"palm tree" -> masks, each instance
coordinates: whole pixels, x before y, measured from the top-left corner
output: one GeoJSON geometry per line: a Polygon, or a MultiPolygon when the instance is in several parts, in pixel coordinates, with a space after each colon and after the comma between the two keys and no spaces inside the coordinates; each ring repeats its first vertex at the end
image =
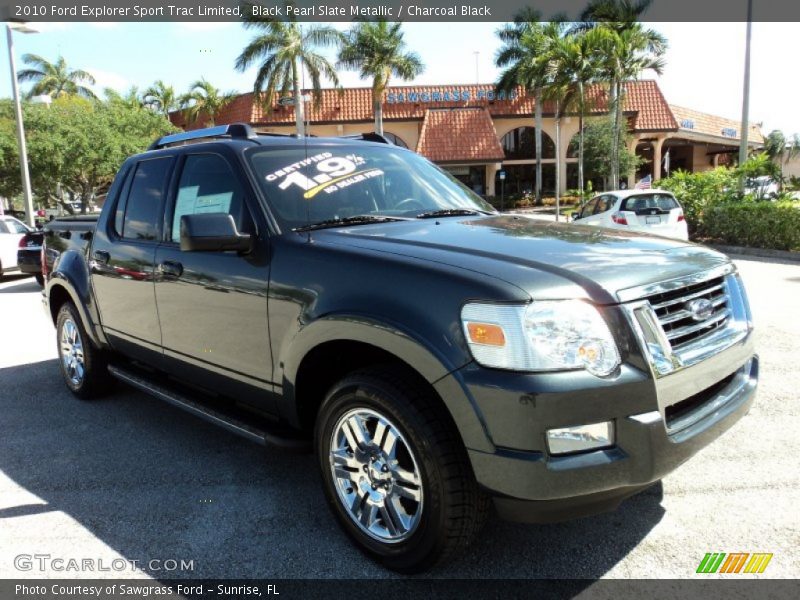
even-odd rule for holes
{"type": "Polygon", "coordinates": [[[94,92],[85,85],[95,85],[96,79],[89,73],[82,70],[69,68],[64,58],[59,56],[54,64],[38,55],[25,53],[22,57],[23,62],[32,67],[18,72],[18,79],[20,83],[30,82],[34,83],[27,95],[29,97],[41,95],[49,95],[54,98],[69,95],[74,95],[92,99],[96,98],[94,92]]]}
{"type": "Polygon", "coordinates": [[[658,74],[662,74],[664,65],[663,56],[667,48],[667,41],[661,34],[653,30],[644,28],[639,21],[653,0],[592,0],[582,14],[583,21],[574,28],[578,31],[594,28],[602,28],[610,34],[601,53],[605,59],[601,67],[604,77],[610,84],[609,109],[614,119],[614,137],[612,141],[611,179],[615,188],[619,181],[619,144],[621,133],[624,98],[624,82],[636,78],[645,70],[652,70],[658,74]]]}
{"type": "Polygon", "coordinates": [[[577,110],[579,115],[578,174],[578,186],[581,191],[581,199],[584,192],[584,123],[587,106],[585,93],[587,85],[595,81],[599,74],[598,50],[607,44],[609,36],[605,30],[597,28],[586,31],[575,31],[563,37],[555,47],[552,65],[555,87],[563,89],[560,105],[562,114],[571,110],[577,110]]]}
{"type": "Polygon", "coordinates": [[[542,103],[545,90],[552,82],[552,68],[553,48],[563,33],[564,25],[560,18],[543,24],[540,20],[540,13],[533,8],[524,8],[515,18],[513,23],[508,24],[496,32],[503,44],[495,58],[495,65],[504,69],[496,86],[498,91],[509,93],[519,86],[534,95],[535,109],[535,139],[536,173],[535,196],[537,206],[542,204],[541,186],[542,174],[541,150],[542,146],[542,103]]]}
{"type": "Polygon", "coordinates": [[[771,162],[777,165],[779,170],[779,184],[782,190],[784,184],[783,169],[783,165],[789,162],[800,154],[800,134],[795,134],[789,141],[781,130],[774,130],[764,139],[764,151],[771,162]]]}
{"type": "Polygon", "coordinates": [[[260,61],[254,85],[254,94],[264,103],[268,110],[272,109],[275,92],[286,95],[291,91],[294,102],[297,134],[299,138],[305,134],[304,123],[305,119],[301,85],[302,68],[306,69],[311,79],[314,100],[319,105],[322,95],[320,79],[323,74],[338,88],[339,80],[333,65],[323,56],[312,49],[317,46],[324,47],[335,46],[343,42],[343,34],[331,26],[310,24],[303,27],[292,17],[287,22],[270,17],[253,17],[252,4],[245,3],[244,28],[260,30],[236,59],[235,68],[241,72],[260,61]]]}
{"type": "Polygon", "coordinates": [[[195,123],[201,115],[205,115],[209,126],[214,126],[216,119],[222,111],[236,96],[232,93],[224,93],[203,78],[192,84],[189,92],[180,98],[180,103],[184,108],[186,118],[189,123],[195,123]]]}
{"type": "Polygon", "coordinates": [[[383,135],[383,95],[392,76],[408,81],[424,72],[424,66],[419,56],[415,52],[406,51],[400,21],[390,24],[384,20],[359,22],[348,32],[346,41],[339,54],[337,66],[350,70],[359,70],[361,79],[372,78],[372,99],[376,133],[383,135]]]}
{"type": "Polygon", "coordinates": [[[122,94],[113,89],[108,87],[104,88],[103,93],[106,99],[109,104],[114,104],[123,106],[127,108],[143,108],[143,102],[142,97],[139,93],[137,86],[132,86],[123,94],[122,94]]]}
{"type": "Polygon", "coordinates": [[[170,112],[178,108],[179,105],[178,98],[173,87],[164,83],[162,80],[158,80],[151,86],[144,91],[143,96],[144,105],[154,111],[163,114],[168,120],[170,112]]]}

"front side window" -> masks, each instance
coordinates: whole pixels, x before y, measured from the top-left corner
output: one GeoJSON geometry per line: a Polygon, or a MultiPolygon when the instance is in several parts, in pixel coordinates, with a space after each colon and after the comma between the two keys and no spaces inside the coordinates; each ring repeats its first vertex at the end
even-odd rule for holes
{"type": "Polygon", "coordinates": [[[582,210],[580,214],[580,218],[588,217],[588,216],[592,215],[596,208],[600,199],[598,196],[587,203],[582,210]]]}
{"type": "Polygon", "coordinates": [[[391,146],[379,145],[317,145],[251,150],[248,159],[281,225],[290,229],[310,224],[359,216],[379,216],[409,218],[439,210],[493,211],[491,206],[455,178],[417,154],[391,146]]]}
{"type": "Polygon", "coordinates": [[[594,211],[595,214],[600,214],[605,212],[609,210],[613,207],[614,201],[614,196],[608,195],[604,195],[599,198],[597,205],[594,211]]]}
{"type": "Polygon", "coordinates": [[[224,213],[231,214],[240,232],[252,233],[251,219],[245,203],[244,192],[228,162],[219,155],[211,154],[188,155],[185,161],[178,188],[171,228],[171,240],[176,243],[180,243],[180,222],[183,215],[206,213],[224,213]]]}
{"type": "Polygon", "coordinates": [[[138,240],[155,240],[157,235],[157,226],[161,213],[161,202],[163,198],[172,161],[171,157],[145,160],[137,165],[124,208],[124,216],[122,220],[122,230],[117,232],[125,239],[138,240]]]}

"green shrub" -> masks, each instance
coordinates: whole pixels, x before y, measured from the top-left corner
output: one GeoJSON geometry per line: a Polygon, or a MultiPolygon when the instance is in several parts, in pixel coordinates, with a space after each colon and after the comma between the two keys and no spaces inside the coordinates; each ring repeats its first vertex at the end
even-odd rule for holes
{"type": "Polygon", "coordinates": [[[691,237],[706,235],[705,225],[706,217],[705,213],[714,203],[725,202],[738,198],[738,179],[735,171],[724,167],[720,167],[710,171],[691,173],[683,171],[678,171],[672,174],[668,178],[658,181],[655,187],[671,191],[682,204],[691,237]]]}
{"type": "Polygon", "coordinates": [[[716,203],[705,211],[704,220],[705,233],[711,238],[727,244],[772,249],[800,251],[800,203],[787,201],[777,202],[759,202],[743,200],[716,203]]]}

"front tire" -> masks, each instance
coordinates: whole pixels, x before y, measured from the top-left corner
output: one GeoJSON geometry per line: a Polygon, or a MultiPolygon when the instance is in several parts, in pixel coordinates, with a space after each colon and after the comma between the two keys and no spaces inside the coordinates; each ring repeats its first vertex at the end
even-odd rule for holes
{"type": "Polygon", "coordinates": [[[36,275],[35,273],[35,279],[40,286],[44,288],[45,282],[44,277],[41,273],[37,273],[36,275]]]}
{"type": "Polygon", "coordinates": [[[464,446],[446,410],[423,383],[418,383],[405,371],[391,366],[353,373],[335,385],[326,398],[318,415],[316,429],[317,456],[322,472],[326,497],[340,524],[362,551],[388,568],[405,573],[420,572],[447,561],[471,542],[487,518],[489,501],[475,481],[464,446]]]}
{"type": "Polygon", "coordinates": [[[81,319],[74,305],[70,302],[66,302],[59,310],[56,329],[59,363],[64,380],[70,391],[76,396],[82,399],[89,399],[99,396],[108,391],[111,386],[112,380],[107,368],[108,364],[105,354],[100,350],[93,346],[87,335],[81,319]]]}

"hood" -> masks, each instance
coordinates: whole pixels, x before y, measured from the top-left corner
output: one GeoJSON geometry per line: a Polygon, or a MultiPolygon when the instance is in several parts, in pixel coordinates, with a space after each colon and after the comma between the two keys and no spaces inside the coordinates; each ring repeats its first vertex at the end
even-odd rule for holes
{"type": "Polygon", "coordinates": [[[316,241],[352,246],[440,263],[495,277],[520,287],[536,299],[547,299],[585,297],[602,304],[618,303],[617,292],[624,289],[672,279],[710,269],[730,261],[724,254],[691,243],[646,235],[565,223],[552,223],[514,215],[493,215],[484,217],[425,219],[322,230],[314,233],[316,241]]]}

